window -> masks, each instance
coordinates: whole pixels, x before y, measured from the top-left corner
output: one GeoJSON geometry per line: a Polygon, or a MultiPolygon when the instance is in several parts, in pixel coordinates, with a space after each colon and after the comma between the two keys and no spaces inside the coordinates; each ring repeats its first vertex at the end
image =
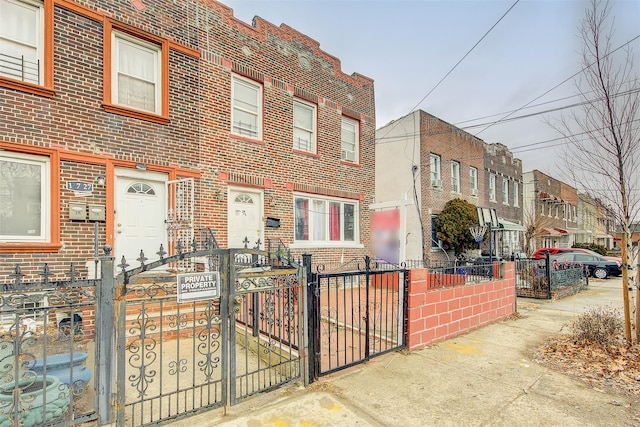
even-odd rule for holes
{"type": "Polygon", "coordinates": [[[502,203],[506,205],[508,205],[509,201],[509,184],[507,179],[503,177],[502,184],[502,203]]]}
{"type": "Polygon", "coordinates": [[[431,247],[434,248],[438,248],[442,245],[442,241],[437,238],[437,231],[435,225],[435,220],[437,217],[437,215],[433,215],[431,219],[431,247]]]}
{"type": "Polygon", "coordinates": [[[452,161],[451,166],[451,191],[455,193],[460,193],[460,166],[459,162],[455,161],[452,161]]]}
{"type": "Polygon", "coordinates": [[[513,197],[513,206],[515,207],[519,207],[519,184],[518,182],[514,182],[514,186],[513,191],[514,192],[513,197]]]}
{"type": "Polygon", "coordinates": [[[144,41],[124,33],[112,31],[112,103],[156,114],[161,114],[161,81],[162,77],[161,54],[161,47],[144,41]]]}
{"type": "Polygon", "coordinates": [[[473,197],[478,195],[478,171],[475,167],[470,167],[470,193],[473,197]]]}
{"type": "Polygon", "coordinates": [[[0,85],[26,91],[45,96],[53,96],[53,1],[25,0],[0,0],[0,85]]]}
{"type": "Polygon", "coordinates": [[[15,0],[0,0],[0,74],[14,79],[36,84],[41,84],[41,73],[44,55],[43,6],[42,2],[31,2],[15,0]]]}
{"type": "Polygon", "coordinates": [[[314,105],[304,102],[296,100],[293,105],[293,145],[294,149],[307,152],[314,153],[316,152],[316,110],[314,105]]]}
{"type": "Polygon", "coordinates": [[[358,243],[357,216],[356,209],[357,203],[338,199],[304,196],[295,196],[295,242],[329,243],[358,243]]]}
{"type": "Polygon", "coordinates": [[[48,157],[4,152],[0,155],[0,242],[47,242],[49,238],[49,179],[50,162],[48,157]]]}
{"type": "Polygon", "coordinates": [[[347,161],[353,163],[357,163],[359,160],[359,125],[358,121],[342,116],[341,133],[341,160],[347,161]]]}
{"type": "Polygon", "coordinates": [[[259,140],[262,140],[262,86],[252,81],[236,76],[232,76],[232,133],[237,135],[259,140]]]}
{"type": "Polygon", "coordinates": [[[495,202],[496,200],[496,177],[494,174],[490,174],[489,179],[489,200],[495,202]]]}
{"type": "Polygon", "coordinates": [[[430,154],[430,169],[431,187],[438,188],[442,188],[441,173],[441,160],[440,156],[435,154],[430,154]]]}
{"type": "Polygon", "coordinates": [[[541,202],[541,213],[540,211],[541,216],[544,216],[545,214],[545,206],[544,202],[541,201],[540,204],[541,202]]]}
{"type": "Polygon", "coordinates": [[[105,30],[105,77],[103,106],[106,111],[164,124],[168,123],[169,119],[168,109],[169,101],[168,69],[169,57],[169,49],[167,40],[119,24],[106,19],[104,24],[105,30]]]}

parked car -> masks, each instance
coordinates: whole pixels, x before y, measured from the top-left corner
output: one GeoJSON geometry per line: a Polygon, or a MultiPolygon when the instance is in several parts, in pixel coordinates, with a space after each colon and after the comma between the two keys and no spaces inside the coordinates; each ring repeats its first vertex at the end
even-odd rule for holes
{"type": "Polygon", "coordinates": [[[622,272],[619,263],[609,260],[598,254],[591,254],[579,252],[567,252],[553,256],[550,259],[552,263],[552,268],[560,268],[564,265],[581,265],[586,266],[591,276],[600,279],[604,279],[610,276],[619,276],[622,272]]]}
{"type": "Polygon", "coordinates": [[[544,259],[546,252],[549,252],[551,257],[552,256],[564,253],[574,253],[578,252],[593,255],[601,256],[607,260],[614,261],[621,265],[622,259],[618,257],[603,256],[593,251],[587,249],[581,248],[561,248],[553,247],[551,248],[541,248],[534,252],[531,258],[538,259],[544,259]]]}

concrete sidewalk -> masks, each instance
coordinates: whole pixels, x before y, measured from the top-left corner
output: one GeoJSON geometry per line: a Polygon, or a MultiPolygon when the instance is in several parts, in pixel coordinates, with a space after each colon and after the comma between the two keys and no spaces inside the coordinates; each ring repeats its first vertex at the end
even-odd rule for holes
{"type": "Polygon", "coordinates": [[[220,409],[171,424],[178,427],[195,426],[364,426],[602,426],[640,426],[640,403],[629,397],[613,395],[551,370],[531,359],[532,350],[548,336],[560,333],[576,316],[592,306],[603,305],[622,307],[621,279],[591,280],[589,289],[577,295],[557,301],[518,300],[520,317],[490,325],[462,336],[419,351],[391,353],[324,378],[307,388],[292,386],[250,399],[238,405],[227,408],[226,416],[220,409]]]}

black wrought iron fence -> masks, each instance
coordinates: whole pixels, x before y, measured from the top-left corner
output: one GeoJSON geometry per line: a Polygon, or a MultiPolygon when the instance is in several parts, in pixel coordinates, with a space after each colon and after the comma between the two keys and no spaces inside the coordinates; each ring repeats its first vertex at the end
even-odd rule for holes
{"type": "Polygon", "coordinates": [[[0,285],[0,425],[26,426],[73,425],[97,419],[97,410],[94,392],[95,385],[95,321],[97,280],[79,280],[72,265],[66,275],[66,280],[57,280],[55,275],[45,263],[38,273],[40,280],[26,281],[20,265],[16,266],[9,282],[0,285]]]}

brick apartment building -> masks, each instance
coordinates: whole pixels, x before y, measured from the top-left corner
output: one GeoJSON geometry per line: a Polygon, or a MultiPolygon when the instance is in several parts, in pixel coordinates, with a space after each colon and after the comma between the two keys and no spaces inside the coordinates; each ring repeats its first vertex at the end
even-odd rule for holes
{"type": "Polygon", "coordinates": [[[523,173],[523,208],[524,226],[533,230],[528,248],[530,252],[543,247],[571,247],[576,241],[578,233],[578,217],[577,213],[578,199],[577,190],[573,187],[538,170],[523,173]]]}
{"type": "Polygon", "coordinates": [[[25,274],[33,274],[47,262],[53,272],[65,271],[72,261],[82,274],[87,274],[94,259],[94,243],[113,245],[115,257],[134,261],[142,250],[152,260],[162,243],[165,248],[203,228],[211,229],[221,247],[236,247],[270,239],[280,239],[297,254],[310,250],[319,261],[352,258],[366,253],[370,239],[368,206],[374,193],[374,147],[375,113],[373,80],[361,75],[342,73],[340,60],[322,51],[318,42],[283,24],[279,27],[256,17],[251,26],[235,18],[231,9],[215,1],[198,0],[141,2],[137,0],[0,0],[0,55],[0,268],[5,276],[20,262],[25,274]]]}
{"type": "Polygon", "coordinates": [[[494,235],[496,254],[505,257],[515,253],[522,252],[522,241],[521,237],[525,229],[522,225],[522,161],[515,157],[505,145],[497,143],[493,144],[484,143],[484,176],[486,192],[482,201],[482,206],[495,209],[499,220],[499,226],[494,235]]]}
{"type": "MultiPolygon", "coordinates": [[[[376,133],[376,203],[371,207],[381,212],[399,210],[399,258],[403,260],[446,260],[452,256],[445,252],[436,236],[433,221],[448,201],[454,198],[461,198],[476,206],[500,208],[498,213],[514,223],[519,223],[518,208],[510,202],[509,206],[490,203],[488,191],[489,180],[488,173],[498,173],[509,178],[509,185],[522,180],[516,173],[522,168],[503,145],[498,149],[452,125],[423,111],[415,111],[378,129],[376,133]],[[495,164],[491,169],[485,166],[495,164]],[[502,158],[509,159],[504,164],[502,158]]],[[[512,194],[519,194],[517,187],[512,194]]]]}

